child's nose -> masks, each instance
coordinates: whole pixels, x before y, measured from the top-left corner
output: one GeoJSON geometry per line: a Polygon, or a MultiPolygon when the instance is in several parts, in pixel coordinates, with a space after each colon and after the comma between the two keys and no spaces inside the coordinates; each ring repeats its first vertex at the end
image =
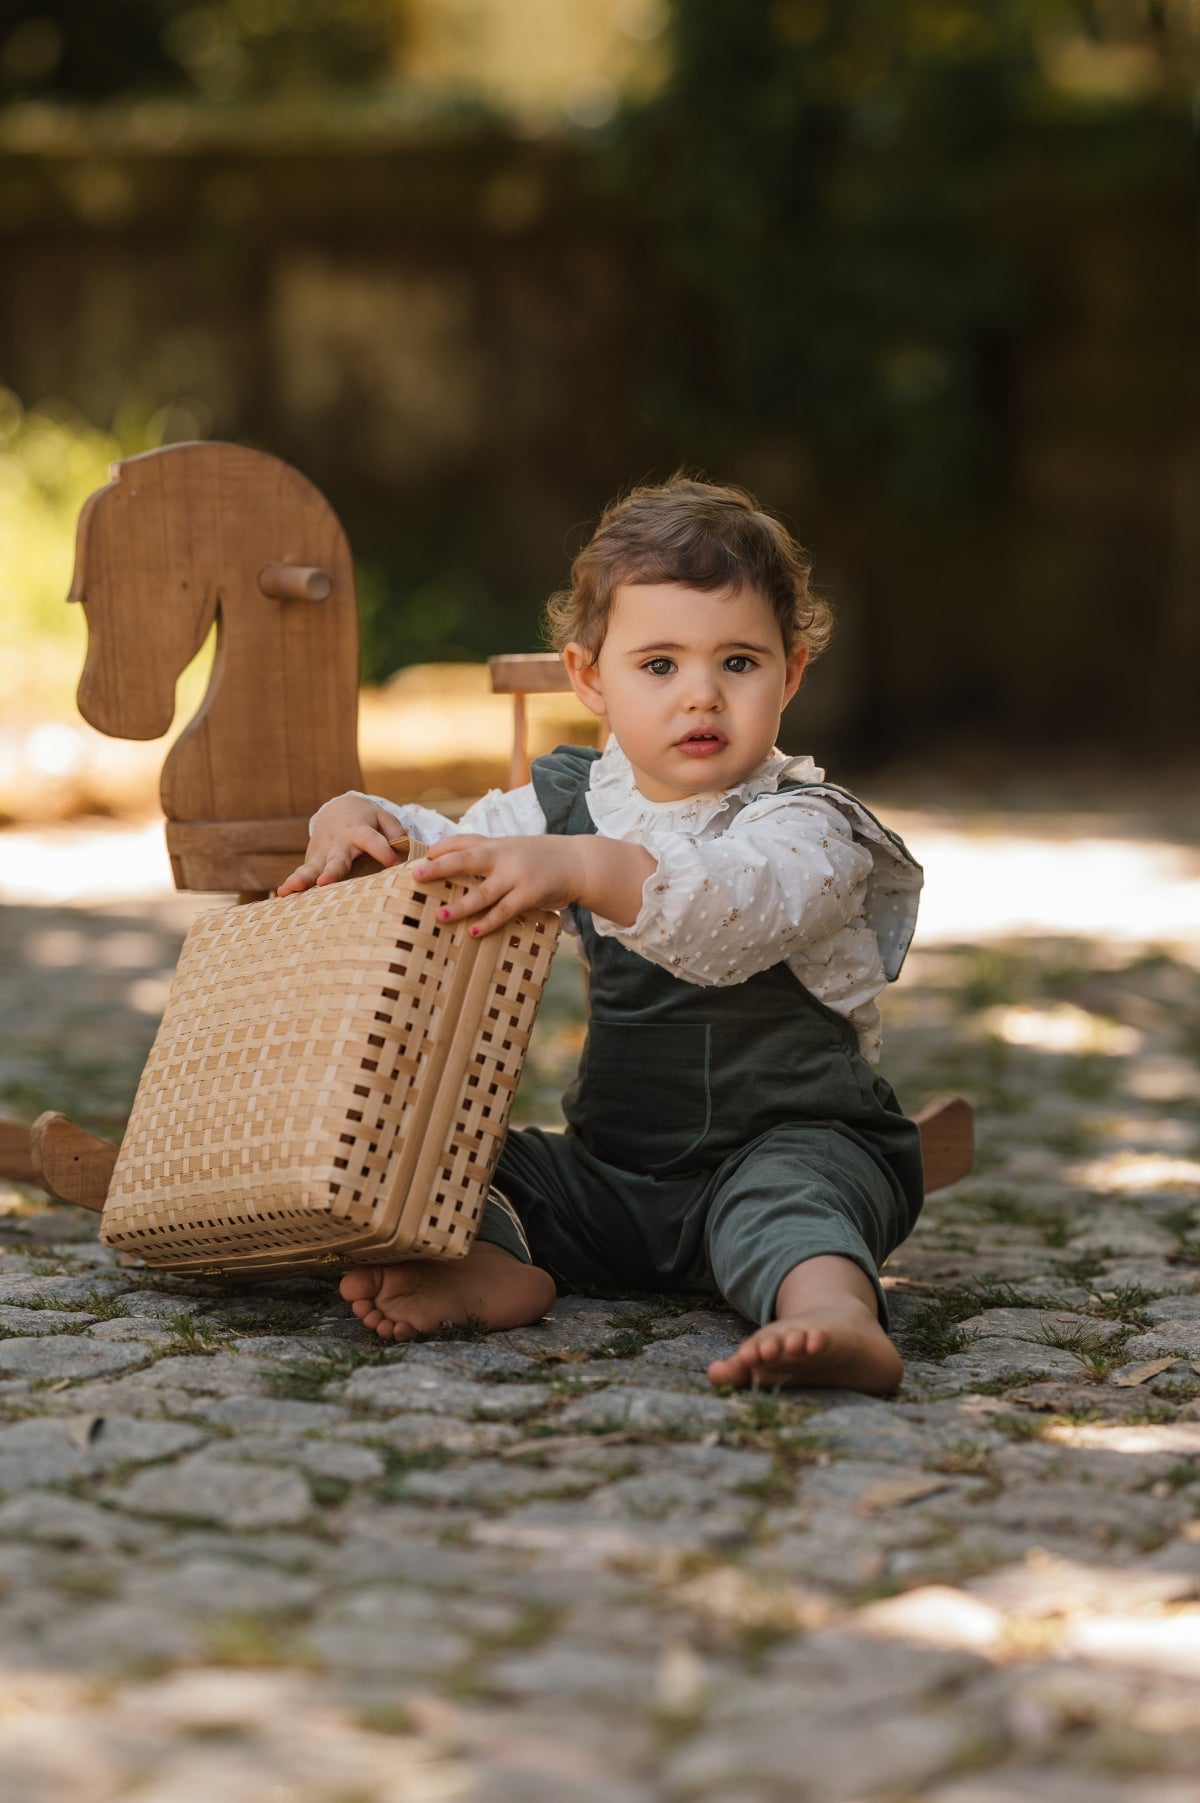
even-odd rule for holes
{"type": "Polygon", "coordinates": [[[694,710],[710,710],[721,704],[721,687],[716,674],[708,669],[692,672],[688,690],[687,705],[694,710]]]}

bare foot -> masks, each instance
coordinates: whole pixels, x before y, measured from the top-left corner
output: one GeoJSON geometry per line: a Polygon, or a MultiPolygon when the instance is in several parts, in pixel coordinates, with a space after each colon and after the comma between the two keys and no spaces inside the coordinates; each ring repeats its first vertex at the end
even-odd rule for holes
{"type": "Polygon", "coordinates": [[[711,1384],[760,1387],[806,1385],[840,1388],[872,1394],[886,1394],[898,1386],[903,1370],[901,1357],[880,1324],[875,1311],[850,1298],[837,1298],[826,1304],[812,1303],[801,1312],[769,1323],[748,1338],[730,1358],[713,1361],[706,1371],[711,1384]]]}
{"type": "Polygon", "coordinates": [[[340,1282],[340,1293],[366,1328],[385,1340],[405,1341],[447,1325],[464,1326],[475,1319],[494,1331],[536,1322],[551,1307],[557,1292],[552,1278],[541,1268],[524,1264],[503,1249],[487,1242],[477,1242],[463,1260],[413,1260],[393,1265],[366,1265],[349,1270],[340,1282]]]}

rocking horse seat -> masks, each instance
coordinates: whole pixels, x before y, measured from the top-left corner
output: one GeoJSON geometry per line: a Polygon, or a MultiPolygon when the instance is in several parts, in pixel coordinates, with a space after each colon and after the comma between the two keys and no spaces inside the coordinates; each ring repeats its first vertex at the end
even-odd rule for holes
{"type": "Polygon", "coordinates": [[[295,815],[265,819],[166,821],[166,842],[175,884],[177,889],[266,894],[275,890],[306,856],[309,816],[295,815]]]}

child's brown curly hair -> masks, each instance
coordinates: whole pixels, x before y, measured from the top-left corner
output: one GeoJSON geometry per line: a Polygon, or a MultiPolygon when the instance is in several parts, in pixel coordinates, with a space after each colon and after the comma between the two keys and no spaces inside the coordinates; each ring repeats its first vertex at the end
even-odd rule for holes
{"type": "Polygon", "coordinates": [[[738,487],[718,485],[680,473],[661,484],[637,486],[608,505],[591,537],[572,563],[569,586],[551,596],[546,608],[547,637],[555,650],[577,641],[594,660],[603,644],[615,591],[621,584],[678,584],[707,592],[752,587],[768,600],[779,623],[786,653],[807,645],[810,660],[827,647],[834,622],[830,606],[810,591],[811,557],[777,518],[762,510],[752,496],[738,487]]]}

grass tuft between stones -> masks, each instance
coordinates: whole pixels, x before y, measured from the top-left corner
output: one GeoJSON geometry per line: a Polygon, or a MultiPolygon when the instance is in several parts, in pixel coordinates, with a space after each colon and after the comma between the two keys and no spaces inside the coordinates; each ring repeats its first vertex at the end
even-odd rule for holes
{"type": "Polygon", "coordinates": [[[269,1616],[256,1612],[233,1610],[204,1624],[204,1637],[208,1655],[214,1664],[244,1668],[277,1667],[282,1666],[316,1668],[316,1663],[296,1638],[296,1631],[306,1618],[303,1612],[292,1610],[269,1616]]]}
{"type": "Polygon", "coordinates": [[[274,1400],[316,1401],[321,1399],[327,1385],[347,1379],[361,1366],[381,1364],[386,1356],[386,1348],[364,1344],[352,1350],[342,1350],[314,1356],[275,1367],[264,1374],[267,1393],[274,1400]]]}

